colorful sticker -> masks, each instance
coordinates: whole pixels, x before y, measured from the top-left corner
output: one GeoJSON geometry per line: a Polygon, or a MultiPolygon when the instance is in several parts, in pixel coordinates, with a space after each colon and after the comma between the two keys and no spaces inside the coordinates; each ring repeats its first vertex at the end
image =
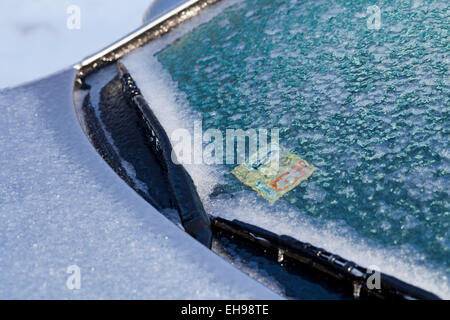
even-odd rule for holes
{"type": "Polygon", "coordinates": [[[249,157],[249,160],[234,168],[232,172],[242,183],[249,186],[254,190],[262,197],[270,202],[274,202],[288,192],[293,189],[310,176],[316,169],[316,168],[295,154],[288,152],[276,143],[272,143],[249,157]]]}

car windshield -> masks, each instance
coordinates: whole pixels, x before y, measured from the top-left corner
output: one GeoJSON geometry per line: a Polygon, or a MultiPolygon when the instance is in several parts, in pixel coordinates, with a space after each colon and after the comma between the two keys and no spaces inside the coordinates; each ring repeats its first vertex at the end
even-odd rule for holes
{"type": "MultiPolygon", "coordinates": [[[[331,1],[244,0],[230,2],[195,18],[185,26],[129,55],[124,61],[170,136],[175,137],[174,146],[185,150],[179,141],[185,128],[192,139],[192,153],[179,153],[193,177],[208,214],[238,219],[321,246],[364,265],[375,265],[384,271],[436,292],[449,292],[450,253],[449,174],[448,132],[450,97],[448,68],[450,45],[448,38],[450,19],[448,1],[386,1],[331,1]],[[275,141],[281,150],[279,166],[285,174],[260,172],[258,165],[271,163],[267,157],[254,166],[244,163],[253,153],[247,149],[244,161],[227,161],[226,137],[228,129],[241,129],[247,142],[256,139],[250,130],[268,135],[268,145],[275,141]],[[208,164],[206,155],[219,145],[212,142],[223,138],[223,152],[216,149],[208,164]]],[[[231,150],[238,150],[234,142],[231,150]]]]}

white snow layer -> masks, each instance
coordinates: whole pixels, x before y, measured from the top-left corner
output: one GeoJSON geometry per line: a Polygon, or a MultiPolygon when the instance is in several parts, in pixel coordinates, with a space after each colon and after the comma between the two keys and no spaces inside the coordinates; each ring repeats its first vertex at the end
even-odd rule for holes
{"type": "Polygon", "coordinates": [[[72,102],[72,89],[75,71],[70,69],[43,80],[13,89],[0,90],[0,299],[37,298],[61,299],[112,298],[199,298],[260,298],[271,299],[279,297],[236,269],[176,227],[141,198],[112,171],[91,146],[78,124],[72,102]],[[74,274],[66,273],[72,264],[80,268],[80,289],[70,290],[67,285],[67,279],[76,279],[74,274]]]}
{"type": "Polygon", "coordinates": [[[79,61],[83,58],[103,48],[119,39],[140,26],[146,10],[154,0],[134,0],[131,5],[129,1],[87,0],[1,0],[0,5],[0,37],[2,41],[0,48],[0,69],[2,73],[0,80],[0,88],[9,87],[45,76],[60,70],[79,61]],[[69,19],[69,26],[74,26],[71,19],[74,15],[74,11],[70,11],[71,6],[77,6],[80,11],[80,29],[68,29],[67,24],[69,19]]]}

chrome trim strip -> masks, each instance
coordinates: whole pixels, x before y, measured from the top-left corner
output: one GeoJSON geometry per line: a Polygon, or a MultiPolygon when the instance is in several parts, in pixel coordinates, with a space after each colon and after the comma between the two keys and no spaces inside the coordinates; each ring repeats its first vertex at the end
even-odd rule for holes
{"type": "Polygon", "coordinates": [[[133,50],[142,46],[150,41],[163,35],[181,23],[197,15],[201,10],[221,0],[188,0],[155,20],[137,29],[133,32],[99,52],[93,55],[88,57],[74,66],[78,73],[76,85],[81,85],[83,78],[95,70],[101,67],[116,61],[123,56],[133,50]]]}

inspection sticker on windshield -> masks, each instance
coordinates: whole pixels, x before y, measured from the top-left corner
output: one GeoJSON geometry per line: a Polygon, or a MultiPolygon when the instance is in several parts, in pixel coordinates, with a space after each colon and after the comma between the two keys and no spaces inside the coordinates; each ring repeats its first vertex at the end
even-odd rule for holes
{"type": "Polygon", "coordinates": [[[288,192],[293,189],[310,176],[316,169],[316,168],[293,153],[287,151],[276,143],[271,143],[265,148],[259,151],[259,159],[258,152],[250,156],[248,160],[240,165],[233,169],[232,173],[243,183],[249,186],[254,190],[262,197],[270,202],[274,202],[288,192]]]}

